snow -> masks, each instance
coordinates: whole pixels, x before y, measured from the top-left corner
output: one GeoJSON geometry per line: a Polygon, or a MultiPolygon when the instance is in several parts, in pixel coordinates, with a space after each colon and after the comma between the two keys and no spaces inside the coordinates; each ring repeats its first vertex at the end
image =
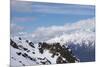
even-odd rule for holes
{"type": "MultiPolygon", "coordinates": [[[[13,67],[16,66],[22,66],[23,64],[28,65],[32,65],[41,64],[41,60],[42,62],[46,61],[46,59],[42,60],[37,59],[40,58],[47,58],[50,62],[51,60],[51,64],[56,64],[56,59],[57,61],[58,56],[54,56],[54,58],[50,57],[53,55],[48,51],[50,50],[44,50],[44,52],[42,55],[39,51],[38,43],[36,43],[34,44],[35,48],[30,47],[28,43],[24,39],[20,40],[19,39],[18,37],[11,37],[11,39],[19,45],[23,45],[22,46],[29,49],[30,51],[31,52],[27,52],[23,50],[13,49],[15,48],[11,47],[11,56],[12,58],[13,56],[13,60],[11,57],[11,67],[12,65],[13,67]],[[17,52],[20,52],[24,54],[25,53],[29,55],[31,57],[36,59],[36,61],[33,61],[27,58],[22,57],[24,56],[19,56],[15,53],[17,52]],[[21,63],[18,61],[23,61],[21,63]],[[34,52],[35,52],[35,54],[31,53],[34,52]]],[[[58,42],[62,45],[60,46],[67,44],[66,49],[68,45],[71,45],[68,43],[74,43],[74,45],[79,45],[80,46],[84,45],[88,47],[89,46],[94,46],[95,42],[95,32],[90,29],[80,29],[82,30],[78,30],[72,31],[69,33],[64,32],[64,33],[58,36],[58,35],[54,37],[44,41],[47,43],[58,43],[58,42]]],[[[77,50],[77,47],[74,48],[77,50]]],[[[92,23],[90,26],[93,25],[92,23]]],[[[76,24],[76,25],[80,26],[77,24],[76,24]]],[[[29,40],[28,40],[29,42],[31,41],[29,40]]],[[[70,48],[69,51],[71,51],[70,48]]]]}
{"type": "MultiPolygon", "coordinates": [[[[53,57],[55,58],[50,57],[52,56],[51,52],[50,54],[48,50],[47,50],[43,52],[45,53],[41,54],[38,49],[38,44],[35,44],[35,49],[34,49],[28,45],[25,41],[26,40],[22,40],[20,41],[16,39],[15,41],[18,45],[22,45],[23,47],[27,47],[31,52],[29,52],[29,53],[23,50],[13,49],[15,48],[11,47],[11,57],[13,57],[17,60],[11,59],[11,66],[15,67],[13,66],[17,67],[15,66],[22,66],[22,64],[18,62],[21,61],[22,61],[23,64],[28,65],[32,65],[41,64],[40,61],[42,60],[38,60],[38,58],[46,58],[50,61],[53,61],[50,63],[55,64],[56,62],[56,60],[58,56],[53,57]],[[36,59],[36,61],[34,62],[28,59],[23,57],[24,56],[19,56],[15,53],[17,52],[26,53],[31,57],[36,59]],[[35,54],[32,54],[32,50],[33,52],[34,50],[35,54]]],[[[47,61],[45,60],[47,59],[43,60],[42,61],[47,61]]]]}
{"type": "MultiPolygon", "coordinates": [[[[75,44],[79,44],[81,47],[83,42],[86,43],[84,44],[88,46],[89,45],[89,41],[92,42],[96,41],[95,40],[95,33],[93,32],[89,33],[91,32],[73,32],[75,33],[68,34],[64,34],[60,36],[55,37],[45,42],[49,43],[53,43],[58,42],[63,45],[69,42],[71,42],[75,44]]],[[[93,45],[92,43],[91,45],[93,45]]]]}

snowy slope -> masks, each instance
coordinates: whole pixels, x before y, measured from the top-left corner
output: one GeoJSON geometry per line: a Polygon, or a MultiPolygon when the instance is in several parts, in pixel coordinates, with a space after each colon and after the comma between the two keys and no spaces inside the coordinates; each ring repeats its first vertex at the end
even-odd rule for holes
{"type": "Polygon", "coordinates": [[[65,45],[71,49],[72,49],[73,53],[76,57],[80,59],[80,62],[86,62],[95,61],[95,32],[93,31],[82,31],[80,32],[76,32],[68,34],[64,34],[60,36],[58,36],[47,41],[47,43],[51,43],[58,42],[62,44],[60,45],[65,45]]]}
{"type": "Polygon", "coordinates": [[[51,43],[58,42],[62,44],[63,45],[67,43],[71,42],[75,44],[79,44],[81,47],[83,42],[85,43],[85,45],[89,46],[89,43],[92,42],[93,42],[91,45],[92,47],[95,41],[95,33],[93,32],[75,32],[72,34],[64,34],[60,36],[58,36],[47,41],[45,42],[51,43]]]}
{"type": "Polygon", "coordinates": [[[68,32],[70,33],[66,33],[66,32],[60,35],[58,35],[54,37],[47,40],[42,41],[40,42],[36,42],[36,43],[29,41],[31,40],[26,40],[22,38],[19,37],[15,38],[11,37],[11,45],[10,43],[11,47],[11,66],[19,66],[17,67],[22,66],[29,65],[46,64],[51,64],[66,63],[81,62],[95,61],[95,33],[94,28],[91,28],[87,29],[75,30],[68,32]]]}
{"type": "MultiPolygon", "coordinates": [[[[45,64],[51,64],[62,63],[73,62],[71,63],[76,62],[80,61],[75,57],[74,56],[74,55],[70,53],[71,49],[68,49],[67,51],[67,53],[65,49],[67,49],[67,48],[62,48],[64,47],[60,46],[61,50],[59,50],[60,52],[56,51],[57,50],[57,46],[59,48],[57,45],[57,43],[53,43],[54,45],[53,47],[52,44],[47,43],[47,47],[49,46],[50,48],[51,49],[46,48],[46,47],[40,47],[39,44],[34,44],[30,41],[26,40],[22,40],[21,38],[19,39],[14,39],[12,40],[11,38],[11,44],[10,42],[11,46],[11,66],[15,67],[29,65],[45,64]],[[42,50],[45,52],[42,53],[38,50],[41,48],[45,48],[42,50]],[[64,57],[64,55],[60,55],[63,54],[63,53],[65,50],[65,55],[67,57],[64,57]],[[69,60],[68,58],[72,59],[73,60],[69,60]],[[30,44],[31,42],[31,46],[30,44]],[[53,53],[52,51],[53,49],[53,53]],[[60,51],[64,51],[62,52],[60,51]],[[70,56],[67,56],[68,55],[70,56]]],[[[44,43],[41,43],[41,45],[44,45],[44,43]]]]}

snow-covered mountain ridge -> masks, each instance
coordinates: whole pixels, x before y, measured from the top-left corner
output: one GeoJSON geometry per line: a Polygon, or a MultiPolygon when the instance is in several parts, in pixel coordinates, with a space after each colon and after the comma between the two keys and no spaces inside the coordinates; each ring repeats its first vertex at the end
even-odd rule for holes
{"type": "Polygon", "coordinates": [[[95,42],[95,36],[94,32],[90,33],[91,32],[83,32],[79,33],[81,32],[76,32],[75,34],[75,32],[72,34],[64,34],[60,36],[58,36],[47,41],[45,42],[49,43],[53,43],[58,42],[62,44],[63,45],[67,43],[67,44],[71,42],[75,44],[79,44],[81,47],[83,42],[84,44],[85,42],[85,45],[89,46],[89,43],[93,43],[90,45],[93,46],[95,42]]]}
{"type": "Polygon", "coordinates": [[[14,66],[15,63],[18,67],[19,66],[31,65],[36,64],[34,65],[39,64],[54,64],[58,63],[56,64],[61,63],[72,63],[79,62],[79,61],[72,53],[71,49],[68,48],[68,47],[60,45],[60,43],[51,43],[53,44],[49,43],[51,44],[44,42],[40,42],[37,44],[35,44],[28,40],[22,40],[20,37],[19,40],[15,40],[14,42],[11,38],[10,46],[11,44],[11,66],[14,66]]]}
{"type": "Polygon", "coordinates": [[[11,42],[11,66],[14,66],[15,63],[18,67],[19,66],[32,65],[36,64],[34,65],[39,64],[49,64],[64,63],[70,63],[79,62],[79,60],[81,60],[79,56],[80,56],[77,51],[80,51],[75,49],[78,48],[76,49],[82,48],[83,50],[85,49],[87,50],[91,47],[95,48],[94,47],[95,44],[94,33],[89,34],[91,33],[86,34],[88,33],[80,33],[76,34],[76,33],[73,35],[70,34],[70,35],[65,34],[61,36],[56,37],[46,41],[37,43],[35,44],[32,42],[28,40],[23,40],[23,39],[19,37],[18,39],[13,39],[12,37],[11,42]],[[85,46],[85,48],[83,49],[83,46],[85,46]],[[83,35],[85,34],[88,36],[83,35]],[[69,58],[71,59],[68,59],[69,58]]]}

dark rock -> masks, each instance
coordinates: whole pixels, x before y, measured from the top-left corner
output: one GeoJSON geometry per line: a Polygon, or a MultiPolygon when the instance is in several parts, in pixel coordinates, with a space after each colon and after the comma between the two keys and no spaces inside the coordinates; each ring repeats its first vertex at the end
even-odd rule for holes
{"type": "Polygon", "coordinates": [[[29,46],[32,46],[30,47],[35,48],[33,43],[31,42],[30,41],[29,46]]]}
{"type": "Polygon", "coordinates": [[[20,40],[22,40],[20,36],[19,39],[20,40]]]}
{"type": "Polygon", "coordinates": [[[77,62],[76,56],[75,58],[72,54],[72,51],[69,51],[70,48],[67,47],[67,49],[65,46],[61,46],[60,43],[57,43],[49,44],[45,42],[41,43],[39,43],[39,47],[41,47],[39,49],[40,53],[43,53],[44,50],[49,50],[50,53],[52,53],[52,56],[50,57],[54,58],[55,55],[58,55],[60,54],[60,57],[57,59],[57,63],[64,63],[68,62],[71,63],[75,63],[76,60],[77,62]],[[61,59],[64,58],[65,58],[65,60],[61,59]],[[58,53],[59,53],[59,54],[58,54],[58,53]]]}
{"type": "Polygon", "coordinates": [[[30,43],[28,42],[30,41],[26,40],[27,43],[30,43]]]}
{"type": "Polygon", "coordinates": [[[19,52],[16,52],[17,55],[21,55],[23,53],[19,52]]]}
{"type": "Polygon", "coordinates": [[[46,64],[46,62],[43,62],[41,61],[42,64],[46,64]]]}
{"type": "Polygon", "coordinates": [[[27,58],[28,56],[29,55],[25,53],[23,54],[22,55],[22,56],[27,58]]]}
{"type": "Polygon", "coordinates": [[[30,52],[30,50],[27,50],[27,52],[30,52]]]}
{"type": "Polygon", "coordinates": [[[28,50],[28,49],[22,46],[23,45],[18,45],[20,48],[26,51],[28,50]]]}
{"type": "Polygon", "coordinates": [[[25,51],[28,50],[27,48],[23,48],[25,51]]]}
{"type": "Polygon", "coordinates": [[[35,54],[35,52],[31,52],[34,54],[35,54]]]}
{"type": "Polygon", "coordinates": [[[18,61],[21,63],[22,63],[22,61],[18,61]]]}
{"type": "Polygon", "coordinates": [[[10,45],[14,48],[19,49],[18,45],[12,40],[10,38],[10,45]]]}
{"type": "Polygon", "coordinates": [[[43,49],[41,48],[39,48],[39,51],[42,55],[43,53],[43,49]]]}

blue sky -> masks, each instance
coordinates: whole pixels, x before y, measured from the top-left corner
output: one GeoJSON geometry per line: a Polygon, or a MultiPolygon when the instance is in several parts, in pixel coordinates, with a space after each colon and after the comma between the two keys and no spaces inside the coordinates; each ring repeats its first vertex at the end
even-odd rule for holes
{"type": "MultiPolygon", "coordinates": [[[[66,4],[62,4],[46,3],[31,2],[27,2],[21,1],[22,2],[16,1],[12,1],[11,4],[11,24],[16,26],[14,27],[10,27],[13,28],[17,28],[14,30],[19,30],[15,33],[20,32],[24,32],[31,33],[39,27],[47,27],[55,25],[58,26],[68,24],[74,23],[78,21],[87,19],[94,18],[95,16],[95,6],[91,5],[82,5],[66,4]]],[[[12,30],[11,30],[12,32],[14,31],[12,30]]]]}

